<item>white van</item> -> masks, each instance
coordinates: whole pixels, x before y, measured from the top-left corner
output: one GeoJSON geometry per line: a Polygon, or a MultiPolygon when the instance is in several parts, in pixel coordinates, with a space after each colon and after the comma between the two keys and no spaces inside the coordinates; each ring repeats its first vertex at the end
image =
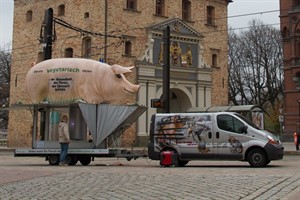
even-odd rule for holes
{"type": "Polygon", "coordinates": [[[176,165],[183,166],[192,160],[209,159],[235,160],[248,161],[251,166],[258,167],[263,167],[269,164],[271,160],[278,160],[283,158],[283,147],[278,139],[272,134],[264,130],[261,130],[249,120],[243,116],[237,113],[227,112],[218,112],[214,113],[178,113],[156,114],[151,117],[150,140],[148,148],[148,155],[151,160],[161,160],[164,152],[171,151],[176,157],[176,165]]]}

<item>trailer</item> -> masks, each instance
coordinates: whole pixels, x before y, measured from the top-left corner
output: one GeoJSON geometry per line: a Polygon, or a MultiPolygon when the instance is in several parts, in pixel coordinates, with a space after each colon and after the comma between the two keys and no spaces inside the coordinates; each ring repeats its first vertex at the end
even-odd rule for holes
{"type": "Polygon", "coordinates": [[[120,148],[119,140],[122,133],[134,123],[147,109],[147,107],[138,105],[123,105],[101,104],[90,104],[78,102],[79,103],[53,104],[46,103],[38,104],[18,104],[11,106],[18,109],[28,109],[32,114],[32,148],[17,148],[14,152],[14,157],[27,156],[34,156],[45,157],[45,160],[51,165],[59,165],[60,145],[58,141],[58,126],[61,114],[67,114],[69,117],[69,129],[71,141],[67,157],[67,163],[70,165],[76,165],[78,161],[83,165],[88,165],[97,157],[112,157],[125,158],[129,161],[134,158],[143,157],[147,157],[146,152],[130,149],[120,148]]]}

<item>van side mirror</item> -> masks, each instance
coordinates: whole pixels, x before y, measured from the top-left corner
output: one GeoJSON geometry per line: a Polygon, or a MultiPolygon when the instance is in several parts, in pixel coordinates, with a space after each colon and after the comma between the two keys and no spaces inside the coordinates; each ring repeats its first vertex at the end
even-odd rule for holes
{"type": "Polygon", "coordinates": [[[245,125],[240,128],[241,133],[243,133],[247,134],[247,128],[249,128],[245,125]]]}

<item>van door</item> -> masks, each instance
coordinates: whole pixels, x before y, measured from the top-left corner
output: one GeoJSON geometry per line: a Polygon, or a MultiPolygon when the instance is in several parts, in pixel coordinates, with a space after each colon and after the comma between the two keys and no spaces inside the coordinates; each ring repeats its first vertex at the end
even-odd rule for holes
{"type": "Polygon", "coordinates": [[[217,124],[215,132],[215,138],[214,142],[215,152],[215,156],[220,159],[226,159],[241,160],[243,157],[244,150],[243,146],[247,141],[248,143],[248,138],[245,132],[246,132],[244,123],[230,114],[219,114],[221,115],[217,115],[217,124]]]}
{"type": "Polygon", "coordinates": [[[213,144],[214,138],[213,129],[212,131],[213,124],[212,115],[210,114],[197,114],[199,115],[194,115],[189,117],[189,122],[191,129],[189,132],[188,136],[185,141],[190,142],[187,144],[179,144],[180,150],[182,154],[181,155],[183,158],[188,159],[203,159],[214,158],[214,148],[213,144]]]}

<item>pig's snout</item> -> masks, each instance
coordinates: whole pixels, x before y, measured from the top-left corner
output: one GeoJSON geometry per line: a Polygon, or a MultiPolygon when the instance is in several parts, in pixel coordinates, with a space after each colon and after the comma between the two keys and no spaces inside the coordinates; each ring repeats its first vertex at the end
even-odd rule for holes
{"type": "Polygon", "coordinates": [[[130,84],[129,87],[125,87],[124,90],[126,93],[132,94],[137,93],[138,89],[139,91],[140,86],[138,85],[136,85],[130,84]]]}

